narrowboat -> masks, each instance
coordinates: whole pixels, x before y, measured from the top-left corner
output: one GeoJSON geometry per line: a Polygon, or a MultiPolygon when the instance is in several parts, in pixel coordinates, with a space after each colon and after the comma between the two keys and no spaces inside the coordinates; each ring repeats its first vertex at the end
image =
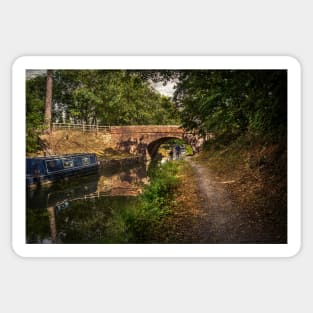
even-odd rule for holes
{"type": "Polygon", "coordinates": [[[26,158],[26,186],[30,188],[36,187],[40,185],[46,185],[65,178],[72,176],[81,175],[79,174],[85,175],[93,173],[97,171],[99,167],[99,163],[95,154],[83,153],[85,154],[70,154],[57,156],[53,156],[30,158],[26,158]]]}

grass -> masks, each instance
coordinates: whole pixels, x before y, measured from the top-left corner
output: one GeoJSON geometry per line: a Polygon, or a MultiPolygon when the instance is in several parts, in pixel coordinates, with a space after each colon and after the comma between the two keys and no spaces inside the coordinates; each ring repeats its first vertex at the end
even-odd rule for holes
{"type": "Polygon", "coordinates": [[[171,204],[173,200],[174,191],[178,184],[178,179],[177,175],[179,167],[178,162],[169,162],[162,165],[155,164],[150,170],[149,174],[151,182],[150,184],[146,186],[143,192],[139,197],[137,203],[128,207],[124,210],[113,216],[107,225],[108,237],[111,243],[151,243],[155,237],[155,235],[163,218],[171,213],[171,204]]]}

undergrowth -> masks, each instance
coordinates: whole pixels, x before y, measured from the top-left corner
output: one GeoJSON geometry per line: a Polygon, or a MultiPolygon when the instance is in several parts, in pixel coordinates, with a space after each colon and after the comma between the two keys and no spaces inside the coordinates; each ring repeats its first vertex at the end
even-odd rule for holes
{"type": "Polygon", "coordinates": [[[145,187],[143,193],[139,196],[138,201],[135,206],[131,206],[114,216],[108,226],[109,238],[111,238],[110,242],[115,243],[144,243],[153,242],[153,238],[156,230],[163,217],[167,216],[171,210],[170,204],[174,193],[174,191],[178,184],[178,179],[177,175],[179,166],[179,162],[168,162],[168,163],[161,165],[154,164],[149,170],[150,184],[145,187]]]}
{"type": "Polygon", "coordinates": [[[270,139],[272,138],[244,136],[232,142],[227,144],[216,142],[209,143],[196,158],[202,165],[210,169],[215,180],[222,184],[228,193],[233,204],[233,208],[239,212],[242,216],[248,216],[248,220],[251,227],[259,230],[259,236],[263,242],[285,243],[287,239],[287,147],[286,138],[282,137],[280,141],[270,139]]]}

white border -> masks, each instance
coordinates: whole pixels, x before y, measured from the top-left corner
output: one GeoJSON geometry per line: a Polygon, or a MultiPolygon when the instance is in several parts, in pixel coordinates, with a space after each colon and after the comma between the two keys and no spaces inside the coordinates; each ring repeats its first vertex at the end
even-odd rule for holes
{"type": "Polygon", "coordinates": [[[12,111],[12,232],[12,246],[16,254],[23,257],[288,257],[293,256],[299,252],[301,245],[301,67],[298,61],[294,58],[286,56],[191,56],[61,56],[25,56],[17,59],[13,65],[12,98],[13,102],[12,111]],[[46,244],[38,245],[25,243],[25,168],[25,75],[26,69],[288,69],[288,244],[155,244],[151,245],[133,244],[68,244],[50,245],[46,244]]]}

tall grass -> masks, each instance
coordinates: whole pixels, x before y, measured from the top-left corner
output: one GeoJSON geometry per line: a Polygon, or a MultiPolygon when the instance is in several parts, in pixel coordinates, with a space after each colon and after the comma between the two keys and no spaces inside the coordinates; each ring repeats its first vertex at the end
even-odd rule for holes
{"type": "Polygon", "coordinates": [[[157,229],[158,224],[161,223],[163,217],[169,214],[171,210],[170,205],[173,196],[173,192],[178,184],[177,172],[179,166],[177,162],[168,162],[168,163],[161,165],[156,164],[149,170],[150,184],[146,186],[142,194],[140,195],[136,204],[129,207],[115,215],[108,225],[108,237],[112,243],[144,243],[153,242],[153,238],[157,229]]]}

